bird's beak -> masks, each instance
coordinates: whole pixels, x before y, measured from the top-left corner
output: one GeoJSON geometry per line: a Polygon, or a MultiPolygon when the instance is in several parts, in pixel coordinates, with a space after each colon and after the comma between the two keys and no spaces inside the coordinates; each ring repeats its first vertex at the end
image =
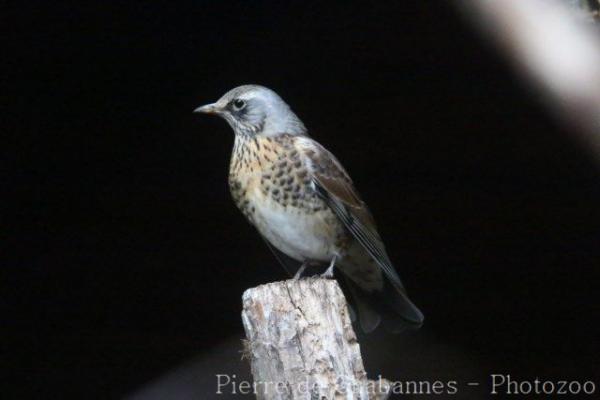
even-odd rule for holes
{"type": "Polygon", "coordinates": [[[221,109],[215,104],[217,103],[211,103],[213,104],[208,104],[197,108],[192,112],[196,113],[215,114],[219,113],[221,109]]]}

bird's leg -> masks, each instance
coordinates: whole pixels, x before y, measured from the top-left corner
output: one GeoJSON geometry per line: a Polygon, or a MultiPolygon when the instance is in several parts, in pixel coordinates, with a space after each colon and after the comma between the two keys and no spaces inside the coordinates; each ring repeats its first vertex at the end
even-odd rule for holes
{"type": "Polygon", "coordinates": [[[337,256],[334,255],[331,261],[329,266],[326,271],[322,274],[321,275],[322,278],[326,278],[329,279],[334,278],[334,271],[335,263],[337,259],[337,256]]]}
{"type": "Polygon", "coordinates": [[[294,276],[293,279],[295,281],[301,278],[304,271],[305,271],[309,264],[309,261],[304,261],[294,276]]]}

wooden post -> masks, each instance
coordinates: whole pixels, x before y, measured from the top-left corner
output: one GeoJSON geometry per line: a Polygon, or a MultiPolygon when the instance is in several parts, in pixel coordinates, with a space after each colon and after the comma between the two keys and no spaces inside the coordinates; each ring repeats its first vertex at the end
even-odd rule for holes
{"type": "Polygon", "coordinates": [[[336,280],[310,278],[271,283],[247,290],[244,294],[242,318],[247,338],[246,354],[250,359],[255,391],[259,400],[300,399],[336,400],[341,399],[381,400],[387,398],[390,386],[386,380],[368,381],[356,336],[352,326],[345,298],[336,280]]]}

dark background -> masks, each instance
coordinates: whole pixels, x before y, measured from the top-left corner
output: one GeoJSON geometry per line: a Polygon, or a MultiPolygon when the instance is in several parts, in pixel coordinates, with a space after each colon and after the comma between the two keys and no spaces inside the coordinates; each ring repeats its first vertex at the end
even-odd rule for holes
{"type": "Polygon", "coordinates": [[[538,94],[519,80],[503,57],[466,24],[451,3],[414,1],[363,4],[191,2],[116,3],[27,2],[4,7],[4,58],[2,131],[9,134],[2,149],[3,190],[1,331],[3,391],[38,398],[116,398],[132,392],[179,365],[221,346],[225,338],[235,347],[241,337],[240,296],[245,289],[286,275],[230,200],[226,181],[233,134],[224,121],[190,113],[196,106],[210,102],[241,83],[259,83],[274,89],[290,104],[316,138],[342,160],[371,209],[411,296],[427,316],[422,330],[406,339],[378,334],[361,338],[369,373],[388,363],[387,378],[397,378],[393,360],[405,376],[412,376],[410,362],[397,353],[372,349],[408,340],[428,349],[426,337],[460,353],[465,363],[454,362],[451,355],[430,354],[427,361],[415,354],[425,380],[429,364],[453,378],[465,364],[482,376],[499,371],[522,377],[594,379],[598,364],[600,177],[598,167],[565,127],[543,108],[538,94]]]}

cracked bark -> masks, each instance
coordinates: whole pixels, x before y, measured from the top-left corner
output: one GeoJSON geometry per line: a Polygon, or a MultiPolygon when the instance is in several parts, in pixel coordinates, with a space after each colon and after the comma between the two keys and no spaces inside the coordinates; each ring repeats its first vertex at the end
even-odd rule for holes
{"type": "Polygon", "coordinates": [[[244,294],[242,318],[248,341],[245,354],[250,358],[255,390],[258,399],[272,400],[289,399],[333,400],[344,399],[386,399],[390,384],[386,380],[368,381],[356,336],[351,323],[345,298],[335,280],[309,278],[271,283],[247,290],[244,294]]]}

